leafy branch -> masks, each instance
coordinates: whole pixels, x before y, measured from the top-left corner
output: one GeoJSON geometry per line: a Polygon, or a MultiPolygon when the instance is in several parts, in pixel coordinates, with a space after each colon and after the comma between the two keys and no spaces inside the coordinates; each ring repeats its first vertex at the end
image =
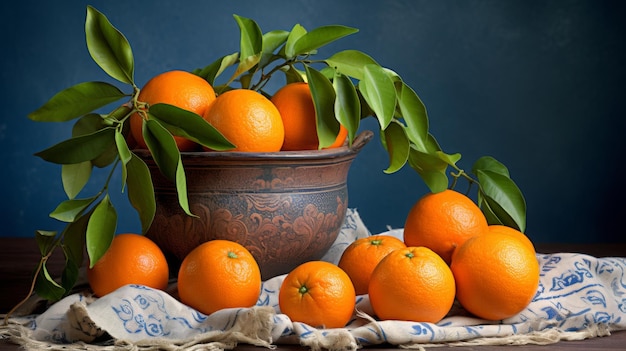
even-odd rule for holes
{"type": "Polygon", "coordinates": [[[224,150],[234,147],[218,131],[196,114],[167,104],[157,104],[150,106],[138,100],[139,90],[134,81],[134,60],[131,48],[127,40],[102,14],[89,5],[85,24],[87,44],[90,55],[103,71],[116,80],[130,87],[131,93],[127,95],[114,85],[103,82],[86,82],[77,84],[58,93],[42,106],[29,115],[30,120],[46,122],[64,122],[75,120],[72,130],[72,137],[37,153],[43,160],[61,165],[61,176],[64,189],[68,199],[62,202],[50,213],[51,217],[68,224],[61,233],[50,231],[36,231],[36,238],[43,258],[34,278],[34,291],[40,296],[50,300],[57,300],[69,292],[76,282],[79,268],[84,260],[83,252],[86,247],[90,266],[94,265],[107,250],[114,236],[117,225],[117,213],[109,195],[110,183],[115,173],[121,171],[122,178],[121,191],[126,192],[130,203],[137,211],[144,234],[149,229],[155,214],[156,204],[151,175],[145,162],[134,153],[129,146],[131,142],[129,118],[138,113],[145,121],[144,136],[155,161],[164,175],[176,183],[180,206],[191,216],[187,198],[186,180],[179,152],[172,135],[180,135],[216,150],[224,150]],[[60,283],[50,276],[46,267],[47,258],[57,246],[63,250],[67,262],[60,283]],[[108,168],[109,172],[102,188],[94,195],[83,198],[77,198],[90,179],[94,168],[108,168]],[[124,98],[129,99],[106,114],[93,112],[124,98]]]}
{"type": "Polygon", "coordinates": [[[355,139],[362,118],[373,116],[379,121],[381,138],[391,160],[385,173],[393,173],[403,168],[407,164],[417,172],[432,192],[438,192],[456,185],[459,178],[464,178],[471,184],[478,185],[478,202],[490,223],[503,224],[525,231],[526,206],[521,191],[511,179],[507,167],[490,156],[480,157],[472,166],[472,176],[457,166],[462,155],[445,153],[429,130],[429,122],[425,106],[413,89],[395,72],[382,66],[365,53],[355,50],[340,51],[325,59],[312,60],[318,49],[325,45],[357,31],[353,28],[335,25],[316,28],[308,32],[300,25],[296,25],[289,31],[271,31],[263,34],[259,26],[251,19],[235,16],[241,35],[239,52],[224,56],[205,67],[193,71],[215,86],[217,91],[232,89],[231,84],[237,80],[243,88],[258,90],[268,95],[263,88],[275,73],[283,72],[286,83],[306,81],[310,85],[316,111],[317,130],[321,148],[330,145],[334,140],[340,124],[344,125],[349,133],[349,143],[355,139]],[[235,71],[225,84],[217,85],[215,80],[231,65],[235,71]],[[450,173],[454,183],[449,183],[448,166],[457,172],[450,173]],[[322,64],[323,68],[319,70],[312,66],[322,64]]]}
{"type": "MultiPolygon", "coordinates": [[[[129,201],[137,211],[144,233],[150,228],[156,209],[154,190],[148,167],[133,151],[129,130],[129,118],[137,114],[143,118],[143,136],[155,162],[163,174],[177,185],[179,205],[188,215],[192,215],[187,200],[186,176],[180,153],[172,136],[182,136],[214,150],[228,150],[234,146],[220,133],[197,114],[166,104],[148,105],[138,100],[139,89],[134,82],[134,58],[129,42],[109,21],[103,14],[88,5],[85,28],[88,49],[92,58],[105,73],[127,87],[132,92],[126,93],[114,85],[103,82],[83,82],[61,91],[28,117],[34,121],[51,122],[65,122],[75,120],[72,137],[35,154],[46,161],[62,165],[61,179],[68,199],[60,203],[50,216],[67,224],[63,232],[37,231],[36,237],[42,256],[34,281],[34,291],[45,299],[56,300],[67,294],[75,284],[86,247],[90,267],[106,252],[115,234],[118,216],[108,193],[113,173],[122,171],[121,191],[127,193],[129,201]],[[77,198],[91,177],[93,168],[108,168],[109,174],[102,189],[93,196],[77,198]],[[47,271],[46,262],[51,252],[60,246],[66,258],[66,265],[59,284],[47,271]],[[93,112],[124,98],[128,100],[105,114],[93,112]]],[[[333,144],[341,123],[348,131],[349,144],[354,141],[362,119],[372,116],[378,120],[382,145],[390,157],[385,173],[394,173],[407,165],[416,171],[432,192],[442,191],[450,186],[454,187],[461,177],[479,188],[479,205],[491,223],[499,223],[525,230],[526,209],[522,193],[511,179],[507,167],[491,157],[482,157],[475,162],[470,175],[457,166],[462,155],[445,153],[429,130],[429,122],[425,106],[412,88],[395,72],[382,66],[367,54],[357,50],[343,50],[323,59],[313,59],[321,47],[359,31],[354,28],[337,25],[322,26],[309,31],[297,23],[290,31],[276,30],[263,33],[255,20],[234,15],[240,31],[239,51],[219,58],[210,64],[192,71],[212,84],[218,94],[231,89],[236,81],[241,88],[256,90],[270,96],[263,88],[278,74],[282,75],[286,83],[307,81],[312,93],[316,114],[317,131],[321,148],[333,144]],[[223,83],[217,83],[227,70],[232,72],[223,83]]]]}

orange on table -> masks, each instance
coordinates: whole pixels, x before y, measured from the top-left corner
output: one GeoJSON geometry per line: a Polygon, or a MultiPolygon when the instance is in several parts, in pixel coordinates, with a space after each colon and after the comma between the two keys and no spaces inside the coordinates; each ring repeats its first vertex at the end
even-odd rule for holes
{"type": "MultiPolygon", "coordinates": [[[[278,109],[283,121],[285,132],[284,142],[281,149],[287,151],[310,150],[315,150],[319,148],[319,142],[317,132],[316,116],[314,104],[308,84],[303,82],[296,82],[285,85],[281,88],[272,96],[271,101],[278,109]]],[[[336,139],[328,148],[334,148],[342,146],[346,139],[348,133],[346,128],[340,124],[340,129],[336,139]]]]}
{"type": "Polygon", "coordinates": [[[339,267],[331,263],[323,261],[309,261],[298,266],[288,273],[280,287],[279,296],[279,305],[281,312],[287,315],[292,321],[305,323],[313,327],[334,328],[344,327],[348,323],[354,312],[356,295],[353,285],[348,275],[339,267]]]}
{"type": "MultiPolygon", "coordinates": [[[[151,105],[159,103],[166,103],[195,113],[202,117],[205,114],[209,107],[216,97],[213,87],[204,79],[189,72],[174,70],[159,74],[148,81],[140,91],[137,100],[151,105]]],[[[142,132],[143,118],[137,113],[130,116],[130,121],[131,133],[139,148],[147,148],[142,132]]],[[[180,151],[191,151],[199,149],[199,145],[192,141],[182,137],[173,136],[180,151]]]]}
{"type": "Polygon", "coordinates": [[[382,320],[399,320],[436,323],[445,317],[452,307],[455,296],[455,281],[450,269],[441,257],[431,250],[425,247],[408,247],[395,250],[387,255],[376,267],[371,276],[369,286],[369,293],[370,303],[376,315],[382,320]]]}
{"type": "Polygon", "coordinates": [[[489,226],[488,228],[490,232],[496,232],[504,234],[510,235],[519,239],[525,243],[531,250],[535,251],[535,248],[532,242],[525,234],[518,230],[508,226],[502,225],[498,225],[494,224],[489,226]]]}
{"type": "Polygon", "coordinates": [[[470,239],[456,250],[452,258],[451,268],[457,284],[457,298],[460,304],[471,313],[481,318],[491,320],[499,320],[511,317],[523,310],[531,302],[537,291],[539,280],[539,264],[535,255],[534,249],[530,249],[524,241],[507,234],[492,232],[470,239]]]}
{"type": "Polygon", "coordinates": [[[251,307],[256,304],[261,288],[261,274],[258,264],[250,252],[243,246],[237,242],[226,240],[212,240],[199,245],[184,258],[178,273],[178,292],[181,302],[207,315],[224,308],[245,307],[251,307]]]}
{"type": "Polygon", "coordinates": [[[354,286],[357,295],[367,294],[371,274],[378,263],[389,253],[396,249],[406,247],[403,241],[395,237],[388,235],[373,235],[355,240],[343,252],[338,265],[342,269],[348,274],[354,286]]]}
{"type": "Polygon", "coordinates": [[[278,110],[266,97],[255,91],[247,89],[234,89],[219,95],[204,115],[204,119],[223,134],[236,147],[228,151],[255,152],[279,152],[283,144],[285,133],[282,119],[278,110]]]}
{"type": "Polygon", "coordinates": [[[87,269],[87,276],[89,284],[95,295],[101,297],[125,285],[132,284],[142,285],[163,290],[167,288],[169,276],[168,263],[161,249],[147,237],[137,234],[128,233],[115,235],[109,248],[93,267],[87,269]]]}
{"type": "Polygon", "coordinates": [[[488,225],[486,218],[478,206],[468,197],[456,191],[448,189],[437,193],[429,193],[420,198],[411,209],[406,219],[404,230],[404,241],[407,246],[424,246],[429,248],[440,255],[449,265],[453,251],[471,237],[487,233],[488,225]]]}

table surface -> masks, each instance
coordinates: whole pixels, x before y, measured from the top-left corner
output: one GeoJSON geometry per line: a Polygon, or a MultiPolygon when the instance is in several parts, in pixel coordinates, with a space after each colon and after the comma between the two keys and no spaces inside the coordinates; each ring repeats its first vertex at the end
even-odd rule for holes
{"type": "MultiPolygon", "coordinates": [[[[0,238],[0,313],[6,313],[27,294],[31,282],[30,277],[39,260],[39,251],[33,238],[0,238]]],[[[552,350],[624,350],[626,343],[626,331],[614,332],[611,336],[578,341],[565,341],[545,346],[528,345],[516,346],[469,346],[460,350],[545,350],[548,348],[552,350]]],[[[608,244],[536,244],[537,251],[543,253],[570,252],[577,252],[589,254],[598,257],[626,257],[626,243],[612,243],[608,244]]],[[[62,252],[58,252],[49,259],[47,267],[53,276],[58,276],[62,270],[64,262],[62,252]]],[[[18,346],[0,339],[0,351],[9,350],[19,350],[18,346]]],[[[307,349],[294,345],[279,345],[278,349],[293,351],[307,349]]],[[[251,345],[238,345],[237,350],[246,351],[259,350],[259,348],[251,345]]],[[[370,348],[375,350],[398,349],[391,345],[382,345],[370,348]]],[[[437,350],[459,350],[457,347],[438,347],[437,350]]]]}

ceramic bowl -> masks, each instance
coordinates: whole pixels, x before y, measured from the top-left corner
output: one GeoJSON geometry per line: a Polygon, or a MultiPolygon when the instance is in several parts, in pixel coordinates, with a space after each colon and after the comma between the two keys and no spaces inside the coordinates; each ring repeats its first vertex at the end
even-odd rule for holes
{"type": "Polygon", "coordinates": [[[182,152],[181,156],[186,174],[190,210],[196,217],[189,216],[182,211],[179,205],[175,185],[163,176],[147,150],[135,150],[136,154],[144,160],[150,169],[154,186],[157,206],[154,220],[146,235],[156,242],[167,255],[174,270],[191,250],[208,240],[225,239],[239,242],[249,250],[258,262],[264,280],[287,273],[300,264],[312,260],[320,259],[328,250],[337,237],[344,220],[348,204],[347,178],[350,165],[361,149],[372,137],[372,132],[366,131],[358,135],[352,146],[321,150],[262,153],[236,152],[182,152]]]}

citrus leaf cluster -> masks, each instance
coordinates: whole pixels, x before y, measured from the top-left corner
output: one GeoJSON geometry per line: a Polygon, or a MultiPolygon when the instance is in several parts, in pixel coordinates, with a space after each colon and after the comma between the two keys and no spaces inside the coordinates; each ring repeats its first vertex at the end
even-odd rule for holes
{"type": "MultiPolygon", "coordinates": [[[[134,58],[128,39],[95,8],[88,6],[85,27],[87,46],[90,56],[107,75],[127,87],[128,93],[112,84],[98,81],[80,83],[61,91],[29,115],[30,120],[44,122],[74,122],[71,137],[37,153],[44,160],[61,165],[61,178],[67,198],[49,216],[67,224],[62,232],[37,231],[36,236],[42,257],[35,276],[35,291],[42,297],[55,300],[68,293],[75,283],[86,250],[91,267],[106,252],[114,236],[117,224],[117,212],[108,193],[113,173],[121,171],[120,191],[126,192],[130,203],[136,209],[144,233],[150,228],[156,209],[154,190],[148,166],[129,147],[129,118],[138,114],[143,120],[142,133],[151,154],[163,175],[176,184],[180,208],[193,217],[188,204],[185,170],[173,136],[182,136],[214,150],[227,150],[234,147],[221,133],[195,113],[165,104],[148,105],[138,100],[139,90],[134,81],[134,58]],[[46,261],[56,247],[62,247],[67,263],[60,281],[52,278],[46,268],[46,261]],[[95,169],[109,169],[108,177],[99,192],[90,196],[79,198],[95,169]],[[117,102],[110,113],[96,112],[117,102]]],[[[397,73],[381,65],[366,53],[356,50],[343,50],[324,58],[317,58],[319,49],[359,30],[340,25],[328,25],[308,30],[298,23],[289,30],[263,31],[254,20],[235,15],[234,19],[240,31],[239,51],[222,56],[204,67],[191,71],[209,82],[219,94],[237,88],[252,89],[269,96],[265,88],[273,77],[282,76],[285,83],[307,82],[311,90],[316,113],[316,123],[320,149],[333,144],[341,124],[348,130],[348,143],[355,140],[362,118],[373,117],[378,121],[382,145],[390,157],[384,173],[394,173],[407,165],[416,171],[433,193],[455,186],[459,177],[479,186],[479,204],[491,223],[500,223],[524,230],[526,218],[525,202],[521,192],[512,180],[506,167],[492,157],[484,157],[475,162],[471,174],[459,168],[460,153],[445,153],[430,131],[426,108],[417,94],[397,73]]]]}
{"type": "Polygon", "coordinates": [[[158,167],[165,176],[176,184],[180,206],[187,214],[192,215],[188,204],[186,179],[181,157],[173,136],[181,136],[216,150],[226,150],[234,147],[224,136],[197,114],[166,104],[147,105],[137,99],[139,91],[134,81],[134,59],[131,47],[125,36],[110,23],[107,17],[88,5],[85,23],[86,42],[90,56],[107,75],[126,86],[130,94],[112,84],[96,81],[79,83],[56,94],[47,102],[28,116],[31,120],[41,122],[74,122],[71,137],[35,154],[46,161],[61,165],[61,178],[67,198],[50,213],[51,217],[67,224],[61,233],[49,231],[36,231],[42,257],[35,279],[35,291],[44,298],[56,300],[68,293],[78,279],[78,268],[82,265],[85,248],[92,267],[107,250],[115,234],[118,216],[109,194],[110,183],[113,175],[118,169],[121,173],[120,191],[126,192],[130,203],[137,211],[143,232],[147,231],[155,217],[156,205],[153,185],[148,166],[130,148],[130,116],[139,115],[144,119],[143,136],[158,167]],[[62,247],[67,260],[60,283],[51,277],[46,268],[46,260],[56,247],[62,247]],[[86,197],[78,198],[89,181],[95,168],[110,170],[100,192],[86,197]],[[117,102],[119,103],[108,113],[95,112],[117,102]]]}
{"type": "Polygon", "coordinates": [[[458,153],[445,153],[429,129],[429,120],[426,107],[417,94],[396,72],[382,66],[366,53],[356,50],[343,50],[325,58],[315,58],[321,48],[359,30],[339,25],[322,26],[309,31],[298,23],[289,31],[275,30],[264,33],[253,19],[234,15],[240,31],[240,51],[222,57],[203,68],[197,69],[193,72],[204,78],[221,92],[234,88],[234,83],[238,83],[240,88],[257,90],[269,96],[264,87],[277,73],[282,74],[285,83],[298,82],[308,82],[315,106],[318,139],[320,149],[333,144],[341,123],[348,131],[348,139],[351,144],[358,131],[361,119],[372,116],[378,121],[382,143],[389,156],[389,163],[384,173],[395,173],[407,165],[416,171],[432,192],[440,192],[451,186],[448,170],[458,171],[451,173],[455,185],[459,176],[478,186],[479,204],[491,224],[504,224],[524,231],[526,219],[526,209],[523,195],[511,178],[505,166],[491,157],[483,157],[476,161],[470,175],[457,166],[462,156],[458,153]],[[231,66],[234,72],[224,84],[218,84],[218,79],[231,66]]]}

